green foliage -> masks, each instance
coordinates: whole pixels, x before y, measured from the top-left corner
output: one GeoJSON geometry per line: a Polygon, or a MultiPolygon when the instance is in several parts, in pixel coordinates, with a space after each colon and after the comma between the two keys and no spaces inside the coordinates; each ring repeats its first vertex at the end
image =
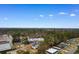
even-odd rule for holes
{"type": "MultiPolygon", "coordinates": [[[[40,53],[44,53],[45,53],[45,49],[46,49],[53,46],[54,45],[58,45],[59,43],[64,41],[65,42],[69,39],[79,37],[79,29],[51,29],[53,28],[48,29],[50,28],[40,29],[35,28],[37,29],[30,28],[32,29],[26,28],[28,29],[17,28],[19,29],[7,29],[3,30],[2,28],[2,30],[0,29],[1,32],[0,33],[3,32],[1,33],[6,32],[13,35],[14,40],[15,39],[20,37],[20,36],[22,32],[24,36],[35,37],[42,37],[46,40],[41,44],[40,44],[39,48],[38,48],[40,53]],[[24,35],[24,33],[25,33],[25,34],[24,35]],[[26,34],[28,35],[25,35],[26,34]],[[42,51],[43,52],[41,52],[41,51],[42,51]]],[[[24,44],[28,44],[29,42],[27,40],[27,38],[20,41],[24,44]]]]}
{"type": "Polygon", "coordinates": [[[46,49],[48,49],[48,45],[45,43],[43,42],[39,45],[37,54],[45,54],[46,49]]]}
{"type": "Polygon", "coordinates": [[[29,44],[28,40],[26,39],[22,39],[21,42],[23,44],[29,44]]]}
{"type": "Polygon", "coordinates": [[[45,54],[45,52],[48,48],[53,47],[54,42],[54,38],[52,33],[50,33],[50,34],[44,37],[44,42],[41,43],[38,48],[38,53],[41,54],[45,54]]]}
{"type": "Polygon", "coordinates": [[[77,50],[75,53],[75,54],[79,54],[79,46],[77,50]]]}
{"type": "Polygon", "coordinates": [[[30,52],[28,51],[18,50],[17,53],[20,54],[30,54],[30,52]]]}

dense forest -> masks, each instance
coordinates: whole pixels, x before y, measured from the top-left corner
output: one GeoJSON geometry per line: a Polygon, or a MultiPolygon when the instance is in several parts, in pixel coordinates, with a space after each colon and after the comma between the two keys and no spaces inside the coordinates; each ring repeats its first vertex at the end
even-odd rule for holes
{"type": "Polygon", "coordinates": [[[33,37],[42,37],[46,40],[41,44],[40,45],[38,49],[38,53],[45,53],[45,49],[49,49],[48,48],[53,46],[56,45],[57,45],[61,42],[66,42],[68,39],[75,38],[79,37],[79,29],[71,29],[65,28],[67,29],[63,28],[64,29],[60,28],[62,29],[58,28],[0,28],[0,34],[9,34],[13,36],[15,38],[20,36],[24,36],[28,37],[26,36],[33,37]]]}

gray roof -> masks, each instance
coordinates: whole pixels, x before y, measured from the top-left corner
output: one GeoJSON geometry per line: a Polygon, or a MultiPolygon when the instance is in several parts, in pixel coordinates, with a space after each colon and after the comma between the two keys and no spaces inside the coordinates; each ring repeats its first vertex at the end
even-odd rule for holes
{"type": "Polygon", "coordinates": [[[10,42],[7,41],[4,41],[0,42],[0,44],[5,44],[10,42]]]}

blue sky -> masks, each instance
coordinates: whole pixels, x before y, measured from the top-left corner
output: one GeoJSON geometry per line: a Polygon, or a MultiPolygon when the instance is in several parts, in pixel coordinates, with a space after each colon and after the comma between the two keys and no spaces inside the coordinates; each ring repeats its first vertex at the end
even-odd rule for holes
{"type": "Polygon", "coordinates": [[[79,5],[75,4],[0,4],[0,28],[5,28],[9,27],[7,28],[13,28],[11,27],[16,28],[79,28],[79,5]]]}

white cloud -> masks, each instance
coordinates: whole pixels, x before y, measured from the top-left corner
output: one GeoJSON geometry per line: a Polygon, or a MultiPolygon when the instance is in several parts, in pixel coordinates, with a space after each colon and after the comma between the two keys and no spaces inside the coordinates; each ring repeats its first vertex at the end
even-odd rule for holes
{"type": "Polygon", "coordinates": [[[71,14],[69,15],[71,16],[75,16],[77,15],[73,13],[71,14]]]}
{"type": "Polygon", "coordinates": [[[63,12],[59,12],[60,15],[64,15],[68,13],[63,12]]]}
{"type": "Polygon", "coordinates": [[[49,14],[49,16],[55,16],[53,14],[49,14]]]}
{"type": "Polygon", "coordinates": [[[6,17],[4,17],[4,20],[8,20],[8,18],[6,17]]]}
{"type": "Polygon", "coordinates": [[[40,15],[40,17],[44,17],[44,15],[40,15]]]}

